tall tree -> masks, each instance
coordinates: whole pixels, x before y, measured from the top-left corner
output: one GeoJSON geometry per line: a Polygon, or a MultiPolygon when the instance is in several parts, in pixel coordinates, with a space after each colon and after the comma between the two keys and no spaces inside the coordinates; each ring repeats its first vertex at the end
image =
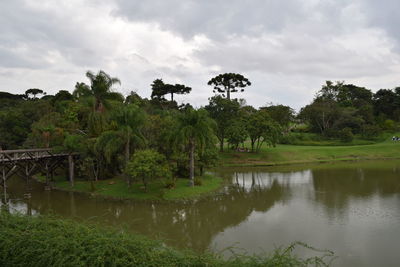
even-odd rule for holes
{"type": "Polygon", "coordinates": [[[260,110],[251,114],[249,119],[247,122],[247,131],[249,135],[251,142],[251,148],[252,152],[259,151],[263,143],[265,143],[270,146],[275,146],[278,140],[280,133],[280,127],[275,121],[271,119],[268,113],[264,110],[260,110]]]}
{"type": "Polygon", "coordinates": [[[170,85],[169,88],[169,93],[171,97],[171,101],[174,101],[174,97],[173,99],[174,94],[188,94],[193,89],[190,87],[188,87],[182,84],[176,84],[174,85],[170,85]]]}
{"type": "Polygon", "coordinates": [[[123,136],[124,136],[125,150],[124,154],[125,158],[125,164],[130,160],[131,148],[140,143],[146,142],[142,133],[142,129],[145,121],[145,115],[142,110],[135,105],[134,104],[120,106],[112,115],[112,119],[116,122],[118,127],[118,131],[122,132],[123,136]]]}
{"type": "Polygon", "coordinates": [[[36,95],[46,95],[46,94],[43,90],[36,88],[32,88],[30,89],[29,89],[25,91],[25,95],[27,99],[37,99],[36,95]],[[29,96],[32,95],[32,98],[29,96]]]}
{"type": "Polygon", "coordinates": [[[168,94],[167,93],[166,90],[166,86],[162,79],[155,79],[151,85],[152,90],[151,99],[164,99],[164,95],[168,94]]]}
{"type": "Polygon", "coordinates": [[[119,106],[116,110],[111,113],[111,122],[113,129],[103,132],[99,137],[96,143],[96,150],[105,156],[106,162],[111,165],[115,159],[120,155],[123,155],[124,161],[122,165],[126,166],[126,165],[130,159],[132,149],[145,142],[144,138],[141,131],[145,120],[144,113],[135,105],[130,104],[128,105],[119,106]]]}
{"type": "Polygon", "coordinates": [[[87,97],[94,97],[93,110],[100,113],[104,112],[109,103],[107,102],[110,100],[116,100],[123,101],[123,98],[121,94],[112,91],[112,86],[116,84],[120,84],[120,80],[118,78],[112,77],[103,71],[101,70],[96,74],[92,73],[94,72],[89,71],[85,74],[90,81],[90,87],[89,87],[83,83],[77,83],[76,88],[74,92],[74,96],[87,97]]]}
{"type": "Polygon", "coordinates": [[[188,87],[182,84],[177,84],[173,85],[171,84],[167,84],[162,81],[162,79],[157,79],[155,80],[154,80],[151,86],[152,87],[152,91],[151,98],[164,99],[165,94],[170,94],[171,99],[169,100],[174,101],[174,94],[186,94],[190,93],[192,87],[188,87]]]}
{"type": "Polygon", "coordinates": [[[69,91],[65,90],[60,90],[54,97],[52,100],[53,104],[57,102],[66,101],[72,101],[74,98],[72,94],[69,91]]]}
{"type": "Polygon", "coordinates": [[[269,106],[263,107],[260,109],[266,110],[272,119],[278,123],[282,128],[285,133],[288,133],[290,130],[290,124],[294,121],[295,113],[294,115],[294,110],[288,106],[280,105],[271,105],[269,106]]]}
{"type": "Polygon", "coordinates": [[[92,91],[91,90],[90,86],[82,82],[77,82],[75,86],[75,88],[73,92],[73,97],[77,99],[79,99],[83,97],[89,97],[93,95],[92,91]]]}
{"type": "Polygon", "coordinates": [[[400,96],[398,95],[393,91],[389,89],[380,89],[373,95],[374,105],[376,115],[383,114],[388,118],[393,118],[396,109],[400,108],[399,107],[398,105],[399,103],[398,99],[400,99],[400,96]]]}
{"type": "Polygon", "coordinates": [[[235,100],[230,100],[223,98],[220,96],[215,96],[210,99],[209,105],[204,108],[209,112],[211,118],[212,118],[217,122],[216,135],[220,144],[220,151],[223,151],[224,144],[224,140],[226,137],[226,129],[230,126],[232,121],[238,119],[238,115],[240,106],[239,102],[235,100]]]}
{"type": "Polygon", "coordinates": [[[312,131],[321,133],[323,135],[329,135],[329,132],[332,128],[335,122],[340,116],[340,112],[341,110],[339,106],[336,101],[329,99],[316,98],[312,103],[304,107],[300,110],[299,117],[302,120],[309,123],[312,131]]]}
{"type": "Polygon", "coordinates": [[[189,158],[189,170],[190,186],[194,186],[195,155],[196,149],[199,150],[204,149],[205,145],[214,135],[213,130],[215,123],[208,115],[207,111],[203,109],[196,110],[189,108],[182,113],[178,116],[178,124],[176,138],[177,142],[182,143],[188,148],[189,158]]]}
{"type": "Polygon", "coordinates": [[[225,95],[226,93],[226,97],[229,101],[230,99],[230,94],[236,92],[238,92],[240,87],[240,91],[243,92],[244,90],[243,88],[251,85],[251,83],[247,78],[240,74],[232,73],[227,73],[223,74],[220,74],[217,76],[208,81],[208,85],[210,85],[214,87],[213,93],[214,92],[222,93],[224,97],[225,95]]]}

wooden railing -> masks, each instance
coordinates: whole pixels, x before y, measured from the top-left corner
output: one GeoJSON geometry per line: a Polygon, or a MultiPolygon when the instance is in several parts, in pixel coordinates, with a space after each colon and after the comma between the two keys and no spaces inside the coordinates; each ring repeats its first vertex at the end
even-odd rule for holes
{"type": "Polygon", "coordinates": [[[37,160],[45,158],[60,157],[66,157],[70,154],[66,153],[53,153],[53,150],[49,148],[50,149],[32,149],[10,150],[0,150],[0,164],[3,163],[12,163],[18,161],[24,161],[37,160]]]}
{"type": "Polygon", "coordinates": [[[50,148],[45,148],[43,149],[31,149],[9,150],[0,150],[0,178],[2,178],[0,185],[3,188],[4,202],[6,202],[6,196],[7,180],[16,174],[26,177],[28,179],[34,174],[39,171],[46,173],[46,183],[50,188],[50,180],[52,180],[54,170],[68,160],[69,178],[72,187],[74,184],[74,158],[79,155],[76,153],[56,153],[50,148]]]}

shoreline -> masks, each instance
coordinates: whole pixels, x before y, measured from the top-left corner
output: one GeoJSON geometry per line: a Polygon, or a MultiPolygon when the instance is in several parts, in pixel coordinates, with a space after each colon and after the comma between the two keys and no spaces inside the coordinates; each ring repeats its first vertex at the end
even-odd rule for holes
{"type": "MultiPolygon", "coordinates": [[[[166,203],[164,204],[173,203],[191,203],[205,199],[211,196],[220,194],[221,189],[226,185],[224,179],[220,177],[216,177],[212,175],[208,175],[208,178],[204,179],[211,179],[217,182],[217,186],[213,187],[209,190],[193,194],[187,197],[166,199],[164,198],[154,198],[150,195],[149,198],[139,198],[133,194],[131,197],[122,197],[103,194],[100,192],[93,192],[80,190],[73,187],[63,187],[57,186],[57,182],[51,182],[51,190],[66,192],[70,192],[78,194],[87,196],[93,198],[106,201],[123,202],[149,203],[150,204],[155,203],[159,204],[166,203]]],[[[31,177],[37,182],[43,185],[46,185],[45,181],[38,178],[36,174],[31,177]]],[[[117,178],[113,178],[109,179],[96,181],[98,182],[102,182],[104,183],[116,180],[117,178]]],[[[75,186],[77,182],[91,184],[87,181],[82,181],[77,180],[79,181],[75,181],[75,186]]],[[[172,190],[170,189],[162,189],[165,191],[172,190]]],[[[200,186],[195,186],[195,188],[202,187],[200,186]]],[[[184,179],[185,183],[188,180],[184,179]]],[[[188,186],[187,189],[191,189],[188,186]]]]}
{"type": "Polygon", "coordinates": [[[284,166],[288,166],[295,165],[293,166],[312,164],[325,164],[339,162],[352,162],[363,161],[386,160],[396,160],[400,159],[400,156],[396,157],[370,157],[344,158],[328,159],[324,159],[304,161],[294,161],[272,162],[265,162],[245,163],[247,162],[239,163],[233,162],[224,163],[218,166],[223,168],[232,167],[267,167],[284,166]]]}
{"type": "Polygon", "coordinates": [[[269,147],[265,145],[257,152],[239,152],[227,149],[223,152],[220,152],[220,162],[219,166],[224,167],[238,167],[243,166],[252,167],[292,165],[319,163],[324,163],[346,161],[375,160],[400,159],[400,143],[394,142],[389,139],[383,142],[367,145],[341,146],[310,146],[290,145],[280,144],[275,147],[269,147]]]}
{"type": "MultiPolygon", "coordinates": [[[[213,179],[219,179],[219,186],[209,191],[207,191],[188,197],[172,199],[157,199],[153,198],[143,199],[132,196],[133,197],[122,197],[100,194],[102,193],[94,192],[82,191],[75,188],[60,187],[55,183],[51,186],[51,190],[55,190],[65,192],[71,192],[97,199],[106,201],[123,202],[127,203],[132,202],[147,203],[151,204],[155,203],[157,204],[180,203],[185,204],[200,201],[212,196],[221,194],[221,189],[226,185],[226,181],[222,177],[213,177],[213,179]]],[[[254,163],[250,163],[246,164],[240,163],[227,164],[219,165],[220,168],[239,167],[268,167],[291,166],[298,166],[310,164],[324,164],[344,162],[375,161],[373,160],[399,160],[400,156],[398,157],[389,157],[367,158],[343,158],[322,160],[304,161],[298,161],[254,163]]],[[[41,180],[35,175],[31,177],[37,182],[45,186],[45,182],[41,180]]],[[[101,180],[101,181],[106,182],[113,179],[101,180]]]]}
{"type": "MultiPolygon", "coordinates": [[[[218,168],[241,167],[265,167],[288,166],[296,166],[312,164],[325,164],[339,162],[349,162],[383,160],[396,160],[400,159],[400,144],[387,141],[370,145],[354,146],[313,146],[279,145],[274,148],[263,146],[259,152],[255,153],[248,153],[232,151],[227,150],[219,154],[220,158],[218,165],[212,169],[218,168]]],[[[96,188],[94,192],[91,191],[91,185],[89,181],[76,180],[73,188],[70,187],[69,182],[62,180],[52,182],[52,189],[67,192],[72,192],[86,195],[94,198],[106,200],[126,202],[167,203],[188,203],[201,200],[220,193],[222,188],[226,185],[226,181],[221,177],[215,177],[214,174],[206,174],[202,179],[202,185],[191,188],[187,186],[187,179],[177,179],[174,189],[165,189],[161,181],[157,181],[150,185],[147,193],[142,190],[140,184],[133,184],[131,188],[127,188],[126,183],[119,177],[94,182],[96,188]]],[[[43,184],[44,180],[34,177],[35,180],[43,184]]]]}

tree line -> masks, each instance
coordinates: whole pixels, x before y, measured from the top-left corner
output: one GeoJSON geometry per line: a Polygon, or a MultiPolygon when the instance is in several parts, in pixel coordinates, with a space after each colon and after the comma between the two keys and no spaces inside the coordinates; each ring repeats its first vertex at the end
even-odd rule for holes
{"type": "Polygon", "coordinates": [[[128,184],[134,179],[166,177],[171,180],[175,177],[189,177],[193,186],[195,174],[201,175],[204,169],[216,164],[218,157],[218,149],[221,153],[227,148],[243,151],[259,152],[263,145],[274,146],[279,142],[285,143],[292,132],[298,131],[316,133],[324,138],[340,138],[348,142],[355,134],[367,138],[374,138],[384,130],[393,130],[400,119],[400,88],[390,89],[382,89],[374,93],[365,88],[342,82],[327,82],[317,93],[311,104],[303,107],[297,115],[291,107],[283,105],[268,105],[258,108],[247,105],[244,99],[232,98],[233,94],[251,85],[249,79],[240,74],[230,73],[221,74],[210,79],[208,83],[216,94],[210,97],[207,105],[198,109],[193,108],[190,104],[178,104],[174,99],[174,95],[191,93],[192,88],[182,84],[169,84],[160,79],[155,79],[151,85],[152,93],[150,99],[144,98],[133,92],[125,96],[113,90],[113,86],[122,82],[118,79],[102,71],[94,73],[89,70],[86,74],[87,82],[77,82],[72,94],[66,90],[61,90],[54,95],[48,95],[43,90],[35,88],[29,89],[21,96],[0,91],[0,149],[51,147],[66,151],[80,152],[81,158],[78,168],[81,175],[93,180],[101,179],[123,173],[128,174],[128,184]]]}

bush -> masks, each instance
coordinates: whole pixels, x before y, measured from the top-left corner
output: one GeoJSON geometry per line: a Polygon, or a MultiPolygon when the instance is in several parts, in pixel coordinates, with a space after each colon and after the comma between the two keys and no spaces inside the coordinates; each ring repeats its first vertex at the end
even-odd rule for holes
{"type": "Polygon", "coordinates": [[[351,129],[347,127],[345,128],[340,131],[339,132],[339,137],[342,142],[348,143],[353,141],[354,136],[351,129]]]}
{"type": "Polygon", "coordinates": [[[171,178],[171,172],[169,167],[164,156],[156,151],[152,150],[142,150],[135,153],[132,160],[128,164],[126,170],[127,174],[134,178],[134,180],[141,180],[144,185],[146,191],[148,182],[156,179],[165,178],[171,178]]]}
{"type": "Polygon", "coordinates": [[[176,179],[172,178],[169,178],[165,180],[165,188],[170,189],[171,189],[175,188],[176,184],[176,179]]]}
{"type": "Polygon", "coordinates": [[[388,119],[384,121],[383,126],[382,124],[383,129],[390,131],[393,131],[395,128],[395,122],[393,120],[389,119],[388,119]]]}
{"type": "Polygon", "coordinates": [[[188,251],[181,251],[170,248],[157,241],[153,241],[143,237],[118,230],[65,220],[42,216],[34,217],[12,215],[5,213],[0,213],[0,266],[155,266],[263,266],[327,266],[334,255],[329,251],[319,251],[301,243],[295,243],[286,248],[277,248],[268,256],[244,256],[236,255],[233,259],[223,260],[218,255],[206,254],[198,254],[188,251]],[[299,258],[292,254],[293,250],[298,246],[312,250],[322,256],[305,259],[299,258]]]}
{"type": "Polygon", "coordinates": [[[366,139],[374,139],[379,136],[379,135],[381,132],[381,130],[379,126],[367,124],[367,125],[364,126],[362,132],[362,137],[366,139]]]}
{"type": "Polygon", "coordinates": [[[201,179],[196,177],[194,180],[194,185],[197,186],[201,186],[202,184],[202,180],[201,179]]]}

